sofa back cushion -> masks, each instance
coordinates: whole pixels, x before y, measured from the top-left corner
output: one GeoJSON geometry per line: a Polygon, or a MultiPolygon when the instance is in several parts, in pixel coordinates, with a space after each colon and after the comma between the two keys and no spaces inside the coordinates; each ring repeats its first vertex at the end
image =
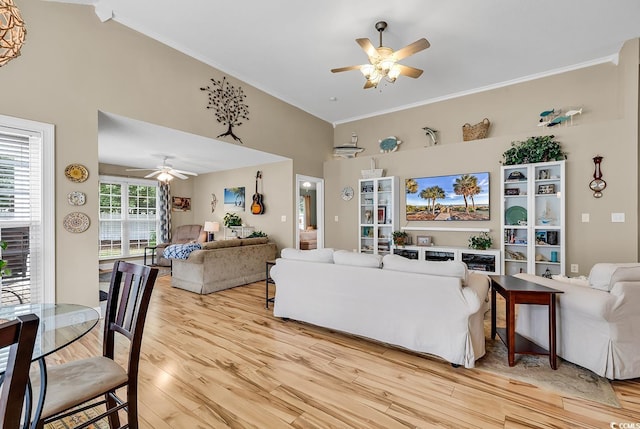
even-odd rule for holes
{"type": "Polygon", "coordinates": [[[281,257],[284,259],[289,259],[312,262],[329,263],[333,263],[333,257],[334,249],[330,248],[326,248],[309,250],[299,250],[292,248],[284,248],[281,252],[281,257]]]}
{"type": "Polygon", "coordinates": [[[461,279],[463,285],[467,285],[468,275],[468,271],[465,263],[458,261],[421,261],[408,259],[398,255],[391,254],[383,256],[383,269],[397,271],[425,274],[448,277],[457,277],[461,279]]]}
{"type": "Polygon", "coordinates": [[[590,272],[589,278],[589,282],[592,288],[610,292],[615,283],[622,281],[640,281],[640,263],[598,263],[593,266],[590,272]]]}
{"type": "Polygon", "coordinates": [[[222,240],[207,242],[202,245],[202,249],[208,250],[240,246],[242,244],[240,239],[231,239],[229,240],[222,240]]]}
{"type": "Polygon", "coordinates": [[[344,265],[375,268],[380,268],[382,263],[382,257],[379,255],[351,252],[346,250],[336,250],[333,254],[333,262],[338,265],[344,265]]]}
{"type": "Polygon", "coordinates": [[[268,237],[254,237],[252,238],[246,238],[240,239],[241,245],[244,246],[261,244],[265,244],[269,241],[268,237]]]}

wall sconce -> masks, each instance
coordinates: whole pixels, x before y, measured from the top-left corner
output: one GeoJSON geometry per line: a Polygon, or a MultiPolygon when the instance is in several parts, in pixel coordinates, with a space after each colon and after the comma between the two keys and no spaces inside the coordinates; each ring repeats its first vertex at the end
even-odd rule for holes
{"type": "Polygon", "coordinates": [[[214,233],[220,231],[220,224],[217,222],[209,221],[205,221],[204,227],[204,231],[208,233],[207,241],[210,242],[210,241],[214,241],[214,233]]]}
{"type": "Polygon", "coordinates": [[[26,34],[26,29],[19,10],[14,4],[12,0],[0,0],[0,67],[12,60],[20,55],[20,50],[25,40],[26,34]]]}

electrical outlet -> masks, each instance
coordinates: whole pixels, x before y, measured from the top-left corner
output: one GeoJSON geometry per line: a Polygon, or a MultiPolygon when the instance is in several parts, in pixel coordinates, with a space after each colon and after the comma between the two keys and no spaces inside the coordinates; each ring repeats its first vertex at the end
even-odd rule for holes
{"type": "Polygon", "coordinates": [[[571,264],[570,269],[571,273],[578,273],[579,271],[579,265],[577,264],[571,264]]]}
{"type": "Polygon", "coordinates": [[[281,222],[286,222],[286,215],[282,215],[281,218],[281,222]]]}
{"type": "Polygon", "coordinates": [[[337,214],[334,218],[335,223],[336,222],[339,222],[339,218],[337,214]]]}
{"type": "Polygon", "coordinates": [[[589,213],[582,213],[582,222],[588,223],[589,221],[590,223],[590,217],[589,213]]]}

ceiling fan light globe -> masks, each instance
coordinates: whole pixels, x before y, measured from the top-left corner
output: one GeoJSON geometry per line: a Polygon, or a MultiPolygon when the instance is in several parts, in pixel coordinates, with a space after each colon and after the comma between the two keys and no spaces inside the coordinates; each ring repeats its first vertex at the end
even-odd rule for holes
{"type": "Polygon", "coordinates": [[[366,64],[361,67],[360,70],[366,79],[370,79],[371,75],[376,72],[375,68],[374,66],[370,64],[366,64]]]}
{"type": "Polygon", "coordinates": [[[390,69],[387,75],[388,79],[392,82],[394,82],[400,74],[401,70],[399,66],[398,65],[394,63],[392,67],[390,69]]]}
{"type": "Polygon", "coordinates": [[[165,172],[163,172],[157,176],[157,179],[162,182],[168,182],[173,179],[173,176],[165,172]]]}
{"type": "Polygon", "coordinates": [[[378,66],[382,75],[388,75],[395,65],[395,61],[391,59],[385,59],[380,62],[378,66]]]}

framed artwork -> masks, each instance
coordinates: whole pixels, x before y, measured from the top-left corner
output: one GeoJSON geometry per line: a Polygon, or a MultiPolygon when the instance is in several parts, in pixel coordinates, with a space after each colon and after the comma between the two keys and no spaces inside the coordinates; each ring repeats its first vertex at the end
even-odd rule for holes
{"type": "Polygon", "coordinates": [[[538,171],[538,179],[541,180],[546,180],[551,178],[550,175],[550,170],[546,169],[542,169],[538,171]]]}
{"type": "Polygon", "coordinates": [[[378,223],[382,223],[382,224],[386,223],[386,207],[379,207],[377,211],[378,223]]]}
{"type": "Polygon", "coordinates": [[[187,212],[191,210],[191,198],[183,197],[172,197],[172,211],[178,211],[187,212]]]}
{"type": "Polygon", "coordinates": [[[432,244],[432,237],[430,236],[417,236],[416,240],[418,246],[431,246],[432,244]]]}
{"type": "Polygon", "coordinates": [[[420,177],[405,179],[405,197],[406,221],[485,221],[490,220],[489,182],[489,172],[458,174],[442,176],[420,177]]]}
{"type": "Polygon", "coordinates": [[[547,231],[537,231],[536,234],[536,244],[544,245],[548,244],[547,231]]]}
{"type": "Polygon", "coordinates": [[[548,184],[544,185],[539,185],[538,188],[538,194],[554,194],[555,192],[555,185],[553,184],[548,184]]]}
{"type": "Polygon", "coordinates": [[[224,188],[224,208],[226,212],[245,212],[245,187],[236,187],[232,188],[224,188]]]}

